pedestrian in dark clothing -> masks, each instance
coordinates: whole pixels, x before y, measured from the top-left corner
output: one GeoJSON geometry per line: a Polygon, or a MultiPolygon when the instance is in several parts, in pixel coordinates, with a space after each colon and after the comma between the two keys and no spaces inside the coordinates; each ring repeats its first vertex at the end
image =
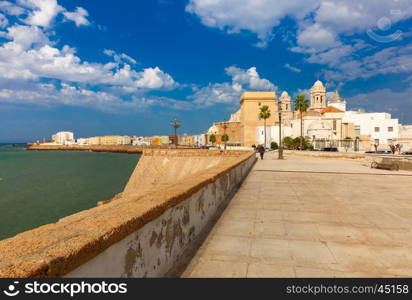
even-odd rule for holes
{"type": "Polygon", "coordinates": [[[264,155],[265,151],[265,147],[264,149],[263,145],[259,145],[258,150],[258,151],[260,155],[261,160],[263,160],[264,155]]]}

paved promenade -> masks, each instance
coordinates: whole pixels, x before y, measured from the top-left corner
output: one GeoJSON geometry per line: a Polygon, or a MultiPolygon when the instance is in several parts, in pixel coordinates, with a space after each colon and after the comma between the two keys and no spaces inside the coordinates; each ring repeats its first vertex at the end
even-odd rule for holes
{"type": "Polygon", "coordinates": [[[275,160],[274,154],[268,154],[263,161],[259,160],[183,274],[182,277],[375,277],[412,276],[412,172],[401,171],[395,172],[371,169],[354,160],[308,158],[288,156],[284,161],[275,160]]]}

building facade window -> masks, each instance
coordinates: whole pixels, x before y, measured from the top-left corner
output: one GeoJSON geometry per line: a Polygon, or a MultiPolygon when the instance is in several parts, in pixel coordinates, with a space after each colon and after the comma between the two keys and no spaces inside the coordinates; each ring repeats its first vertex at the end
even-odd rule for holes
{"type": "Polygon", "coordinates": [[[375,145],[379,145],[379,139],[375,139],[374,142],[375,145]]]}
{"type": "Polygon", "coordinates": [[[388,127],[388,132],[393,132],[393,127],[388,127]]]}
{"type": "Polygon", "coordinates": [[[388,139],[388,145],[393,145],[393,139],[388,139]]]}
{"type": "Polygon", "coordinates": [[[374,130],[376,132],[380,132],[380,127],[375,127],[374,130]]]}
{"type": "Polygon", "coordinates": [[[360,136],[360,127],[361,126],[357,125],[355,127],[355,134],[356,136],[360,136]]]}
{"type": "Polygon", "coordinates": [[[337,121],[335,120],[333,120],[333,130],[336,131],[337,125],[337,121]]]}

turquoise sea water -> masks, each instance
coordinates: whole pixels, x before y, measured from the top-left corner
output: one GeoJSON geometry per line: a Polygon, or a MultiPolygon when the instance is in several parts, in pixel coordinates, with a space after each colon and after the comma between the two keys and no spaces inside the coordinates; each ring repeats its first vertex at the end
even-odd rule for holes
{"type": "Polygon", "coordinates": [[[0,240],[16,234],[48,223],[55,222],[62,217],[96,206],[98,201],[109,199],[123,190],[140,156],[136,154],[126,154],[83,152],[42,151],[26,151],[22,145],[13,146],[0,144],[0,240]]]}

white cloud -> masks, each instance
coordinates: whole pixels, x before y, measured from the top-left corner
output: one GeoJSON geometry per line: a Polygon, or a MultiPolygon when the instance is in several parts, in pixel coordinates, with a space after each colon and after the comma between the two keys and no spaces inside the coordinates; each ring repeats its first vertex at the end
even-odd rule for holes
{"type": "Polygon", "coordinates": [[[123,53],[119,54],[117,53],[113,50],[108,49],[104,49],[103,53],[111,57],[113,57],[114,61],[119,64],[124,61],[127,61],[128,63],[135,64],[137,63],[137,61],[131,57],[123,53]]]}
{"type": "Polygon", "coordinates": [[[302,70],[298,68],[293,66],[288,63],[286,63],[285,65],[284,63],[284,68],[288,69],[293,72],[298,73],[302,72],[300,71],[302,70]]]}
{"type": "Polygon", "coordinates": [[[19,6],[6,1],[0,1],[0,7],[7,15],[0,14],[0,25],[6,28],[0,35],[7,40],[0,45],[0,103],[29,104],[44,106],[55,105],[66,105],[85,106],[108,111],[134,111],[153,105],[178,109],[187,109],[192,106],[189,102],[158,96],[146,96],[147,92],[153,90],[169,90],[179,86],[172,77],[157,66],[144,68],[136,70],[137,61],[125,53],[117,53],[112,50],[103,50],[112,59],[106,63],[89,62],[81,59],[76,53],[76,49],[66,45],[58,48],[52,39],[54,33],[50,29],[59,14],[63,13],[65,19],[73,21],[77,26],[88,25],[87,11],[78,6],[74,12],[69,12],[54,0],[18,0],[19,6]],[[10,18],[14,23],[9,25],[7,16],[21,16],[25,17],[10,18]]]}
{"type": "Polygon", "coordinates": [[[232,66],[225,69],[226,73],[232,78],[232,82],[218,83],[212,83],[200,89],[196,89],[194,94],[190,98],[196,106],[205,107],[217,104],[237,104],[242,93],[249,90],[264,91],[276,91],[277,87],[268,80],[260,77],[256,70],[256,67],[252,67],[248,69],[243,69],[232,66]]]}
{"type": "Polygon", "coordinates": [[[84,8],[80,7],[76,7],[76,10],[73,12],[63,12],[63,14],[65,17],[65,18],[74,22],[75,22],[76,26],[86,26],[90,24],[90,23],[87,19],[88,13],[84,8]]]}
{"type": "Polygon", "coordinates": [[[11,52],[17,52],[25,51],[37,45],[44,45],[49,43],[47,36],[39,28],[35,26],[30,26],[16,25],[8,28],[7,37],[13,41],[5,44],[2,48],[6,48],[11,52]]]}
{"type": "Polygon", "coordinates": [[[84,26],[91,25],[87,18],[88,13],[83,7],[76,7],[76,10],[72,12],[67,11],[66,9],[58,4],[57,0],[16,0],[20,6],[18,6],[7,1],[0,1],[0,9],[5,11],[6,14],[10,15],[19,16],[25,14],[29,16],[22,20],[25,24],[47,28],[51,26],[53,22],[59,14],[63,14],[65,19],[72,21],[78,26],[84,26]]]}
{"type": "Polygon", "coordinates": [[[84,83],[92,85],[104,84],[124,87],[125,91],[134,92],[140,89],[169,89],[175,87],[177,84],[170,75],[164,72],[157,67],[144,69],[140,71],[133,70],[130,65],[121,60],[131,61],[135,63],[134,59],[124,54],[121,55],[113,54],[117,61],[105,64],[91,63],[82,60],[75,54],[76,50],[66,45],[62,49],[54,48],[44,33],[36,26],[16,25],[8,28],[8,38],[13,40],[0,46],[0,77],[7,78],[14,78],[37,79],[42,78],[55,79],[77,83],[84,83]]]}
{"type": "MultiPolygon", "coordinates": [[[[376,26],[381,18],[387,17],[394,23],[412,17],[412,7],[409,0],[384,1],[368,0],[360,2],[356,0],[307,0],[303,1],[295,0],[190,0],[186,8],[187,12],[197,15],[204,25],[221,29],[231,33],[238,33],[242,30],[247,30],[256,34],[261,40],[265,40],[272,35],[272,29],[280,24],[280,21],[286,17],[293,17],[298,23],[299,31],[303,33],[308,30],[313,36],[317,30],[321,31],[318,36],[326,36],[329,42],[333,42],[333,36],[341,33],[350,34],[357,32],[363,32],[376,26]],[[398,10],[399,14],[391,13],[398,10]]],[[[301,40],[305,43],[309,42],[304,36],[301,40]]]]}
{"type": "Polygon", "coordinates": [[[365,56],[360,60],[352,54],[367,46],[361,43],[353,45],[347,45],[329,50],[325,52],[313,55],[307,60],[312,63],[326,64],[329,68],[324,71],[326,79],[337,81],[348,80],[354,80],[358,78],[369,78],[380,74],[384,75],[389,74],[407,74],[412,72],[412,43],[401,46],[395,46],[383,49],[371,54],[365,56]]]}
{"type": "Polygon", "coordinates": [[[406,119],[410,122],[412,122],[412,119],[409,114],[406,113],[407,112],[412,110],[412,99],[410,96],[412,93],[412,86],[408,86],[405,90],[401,91],[394,91],[388,88],[380,89],[367,93],[358,94],[349,98],[348,101],[353,108],[362,108],[368,111],[385,112],[389,112],[405,118],[399,121],[403,122],[407,122],[406,119]],[[403,114],[404,111],[406,114],[403,114]]]}
{"type": "MultiPolygon", "coordinates": [[[[375,64],[358,62],[360,52],[368,46],[350,38],[357,34],[369,32],[371,43],[383,41],[394,41],[401,36],[405,37],[409,34],[397,32],[397,23],[412,18],[412,6],[410,0],[383,1],[371,0],[315,0],[311,1],[273,0],[190,0],[186,7],[186,11],[199,17],[201,22],[206,26],[220,29],[232,34],[246,30],[255,34],[259,40],[258,45],[265,46],[273,37],[273,33],[282,20],[288,17],[296,21],[295,33],[289,41],[294,44],[290,50],[304,54],[308,62],[323,64],[328,67],[325,72],[329,79],[340,78],[353,78],[372,75],[374,71],[378,74],[384,72],[405,72],[405,59],[410,57],[403,53],[400,58],[391,57],[391,62],[382,61],[375,64]]],[[[375,60],[372,52],[370,59],[375,60]]]]}
{"type": "Polygon", "coordinates": [[[231,33],[238,33],[243,30],[247,30],[257,34],[262,46],[273,37],[272,32],[273,27],[277,26],[285,16],[290,16],[300,20],[308,13],[316,7],[318,0],[307,0],[303,1],[297,0],[201,0],[190,0],[186,8],[187,12],[197,15],[203,24],[207,26],[221,29],[231,33]]]}
{"type": "Polygon", "coordinates": [[[4,12],[9,15],[16,16],[22,15],[25,11],[24,9],[8,1],[0,1],[0,10],[2,10],[4,12]]]}
{"type": "Polygon", "coordinates": [[[298,33],[297,38],[297,42],[300,47],[307,48],[311,49],[312,47],[316,51],[328,49],[338,45],[335,34],[324,28],[323,28],[318,24],[314,24],[305,28],[305,29],[298,33]]]}
{"type": "Polygon", "coordinates": [[[174,87],[176,83],[170,75],[164,72],[157,67],[153,68],[147,68],[142,71],[141,76],[135,83],[136,87],[141,88],[154,89],[169,88],[174,87]]]}
{"type": "Polygon", "coordinates": [[[124,53],[117,53],[112,50],[104,50],[105,54],[111,57],[111,61],[104,63],[89,62],[81,59],[76,53],[76,49],[67,45],[60,47],[55,46],[55,42],[51,40],[53,33],[50,29],[57,16],[62,12],[66,20],[71,20],[78,26],[90,24],[87,11],[78,6],[74,12],[68,12],[54,0],[17,0],[20,7],[5,1],[0,1],[0,7],[5,11],[6,15],[0,14],[0,26],[5,26],[7,30],[0,32],[0,36],[8,40],[0,44],[0,101],[17,104],[52,105],[71,105],[92,107],[103,110],[116,111],[134,111],[151,105],[162,106],[178,109],[186,109],[192,105],[188,102],[164,97],[145,96],[148,91],[155,90],[169,90],[179,86],[172,77],[157,66],[144,68],[140,70],[135,69],[137,63],[135,59],[124,53]],[[13,24],[8,24],[7,15],[17,16],[24,15],[24,18],[13,18],[13,24]]]}
{"type": "Polygon", "coordinates": [[[47,107],[52,107],[60,105],[70,106],[85,107],[113,113],[132,113],[138,111],[143,111],[153,106],[160,107],[165,107],[182,110],[190,109],[192,107],[191,103],[185,101],[181,101],[165,97],[153,97],[137,96],[133,95],[130,100],[126,101],[115,94],[103,91],[95,91],[90,89],[77,87],[73,85],[62,83],[59,85],[39,83],[33,83],[28,85],[16,87],[0,88],[0,103],[7,103],[13,105],[33,105],[47,107]]]}
{"type": "Polygon", "coordinates": [[[270,90],[274,90],[276,89],[275,85],[268,80],[260,77],[260,76],[257,72],[256,67],[252,67],[246,70],[233,66],[224,69],[228,75],[232,77],[232,82],[246,87],[253,90],[264,90],[262,91],[270,90]]]}
{"type": "Polygon", "coordinates": [[[360,2],[356,0],[337,0],[333,1],[330,0],[326,1],[321,1],[319,8],[316,12],[315,22],[337,33],[345,33],[347,34],[360,33],[377,26],[378,22],[381,18],[389,18],[393,24],[411,17],[412,15],[412,8],[410,0],[382,1],[370,0],[360,2]],[[390,13],[395,10],[400,12],[398,13],[390,13]]]}
{"type": "Polygon", "coordinates": [[[49,27],[54,18],[61,12],[65,10],[62,6],[58,5],[57,0],[19,0],[19,3],[31,9],[29,15],[25,21],[27,24],[45,27],[49,27]]]}

